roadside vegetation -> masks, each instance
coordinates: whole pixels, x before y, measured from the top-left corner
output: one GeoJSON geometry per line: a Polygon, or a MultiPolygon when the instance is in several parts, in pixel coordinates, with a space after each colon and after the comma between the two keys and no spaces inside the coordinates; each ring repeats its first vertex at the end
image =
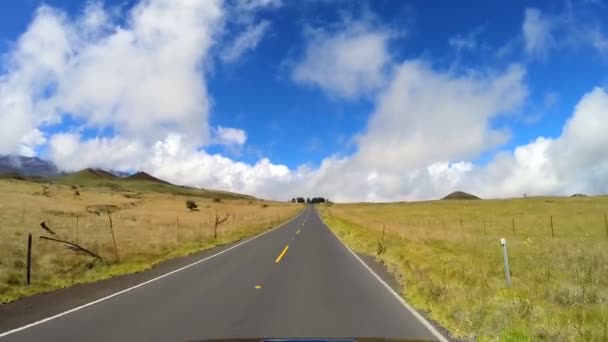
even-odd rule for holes
{"type": "Polygon", "coordinates": [[[181,187],[151,180],[113,180],[109,183],[91,176],[81,176],[54,183],[40,183],[11,179],[0,179],[0,303],[10,302],[24,296],[118,275],[142,271],[162,261],[178,256],[186,255],[255,235],[290,219],[302,209],[302,205],[258,200],[252,197],[229,193],[181,187]],[[31,285],[26,286],[27,234],[33,235],[31,285]],[[68,244],[39,238],[42,236],[75,244],[98,256],[94,257],[68,244]],[[161,192],[154,191],[156,187],[163,187],[161,192]]]}
{"type": "Polygon", "coordinates": [[[325,221],[344,242],[357,252],[372,255],[385,264],[401,284],[403,297],[428,317],[449,330],[454,337],[466,340],[497,341],[608,341],[608,224],[604,215],[608,208],[608,197],[578,197],[569,198],[527,198],[503,200],[455,200],[406,203],[321,205],[319,209],[325,221]],[[506,237],[512,277],[512,287],[507,289],[500,242],[501,237],[506,237]]]}

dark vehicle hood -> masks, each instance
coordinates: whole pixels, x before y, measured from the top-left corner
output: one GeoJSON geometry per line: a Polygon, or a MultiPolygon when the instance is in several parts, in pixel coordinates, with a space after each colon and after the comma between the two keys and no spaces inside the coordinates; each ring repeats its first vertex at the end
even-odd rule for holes
{"type": "Polygon", "coordinates": [[[428,342],[428,340],[397,339],[375,338],[246,338],[242,339],[239,338],[235,339],[216,339],[198,340],[192,342],[227,342],[231,341],[236,342],[305,342],[428,342]]]}

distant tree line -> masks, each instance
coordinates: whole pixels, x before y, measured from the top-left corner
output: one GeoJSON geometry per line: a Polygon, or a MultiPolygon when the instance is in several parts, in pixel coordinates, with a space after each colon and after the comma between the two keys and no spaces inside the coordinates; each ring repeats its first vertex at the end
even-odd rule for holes
{"type": "Polygon", "coordinates": [[[292,198],[290,202],[293,203],[306,203],[310,204],[323,203],[328,203],[329,201],[330,200],[323,198],[325,197],[318,197],[308,198],[304,199],[303,197],[299,197],[295,198],[292,198]]]}

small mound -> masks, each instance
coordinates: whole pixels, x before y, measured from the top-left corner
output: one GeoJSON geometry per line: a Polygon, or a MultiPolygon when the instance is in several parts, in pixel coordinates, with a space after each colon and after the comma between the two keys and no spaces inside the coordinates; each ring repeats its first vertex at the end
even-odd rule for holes
{"type": "Polygon", "coordinates": [[[572,195],[570,196],[574,198],[587,197],[587,195],[579,193],[576,193],[572,195]]]}
{"type": "Polygon", "coordinates": [[[442,198],[444,200],[479,200],[482,199],[476,196],[475,195],[460,191],[456,191],[442,198]]]}
{"type": "Polygon", "coordinates": [[[125,178],[127,180],[136,180],[152,182],[165,184],[169,185],[173,185],[172,184],[166,181],[157,178],[145,172],[141,171],[125,178]]]}

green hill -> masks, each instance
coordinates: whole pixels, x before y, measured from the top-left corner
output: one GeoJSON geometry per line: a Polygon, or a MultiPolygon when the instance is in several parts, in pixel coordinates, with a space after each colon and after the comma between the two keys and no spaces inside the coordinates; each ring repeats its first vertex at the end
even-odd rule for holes
{"type": "Polygon", "coordinates": [[[175,185],[144,172],[140,172],[124,178],[119,177],[105,170],[87,168],[79,171],[55,178],[52,182],[68,185],[84,187],[91,187],[106,188],[117,191],[146,192],[168,193],[168,194],[206,198],[237,199],[242,199],[255,200],[256,198],[252,196],[223,191],[202,189],[184,186],[175,185]]]}
{"type": "Polygon", "coordinates": [[[444,200],[478,200],[482,198],[480,198],[474,195],[464,192],[460,191],[456,191],[442,198],[444,200]]]}

